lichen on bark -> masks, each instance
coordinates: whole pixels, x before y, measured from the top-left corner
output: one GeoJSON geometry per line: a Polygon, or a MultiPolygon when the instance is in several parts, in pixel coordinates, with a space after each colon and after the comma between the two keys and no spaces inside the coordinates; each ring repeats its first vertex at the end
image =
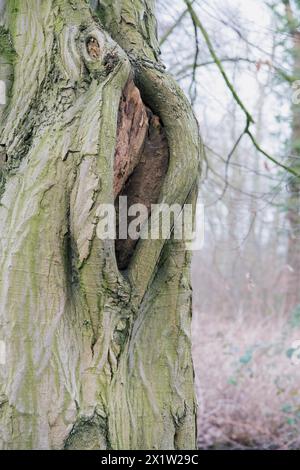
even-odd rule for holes
{"type": "Polygon", "coordinates": [[[189,280],[189,256],[186,252],[184,241],[140,240],[134,250],[125,275],[118,269],[114,240],[101,240],[96,236],[97,208],[101,203],[114,203],[114,172],[120,99],[129,78],[133,76],[144,102],[162,122],[168,143],[169,161],[167,172],[161,186],[159,201],[183,204],[194,196],[199,162],[199,139],[196,121],[184,95],[159,62],[152,1],[103,1],[92,11],[88,1],[56,0],[16,0],[6,2],[5,25],[14,53],[11,97],[2,113],[0,128],[0,143],[5,150],[5,174],[0,209],[0,339],[6,343],[6,364],[0,366],[0,448],[5,449],[50,449],[73,448],[152,449],[195,448],[195,408],[190,341],[191,290],[189,280]]]}

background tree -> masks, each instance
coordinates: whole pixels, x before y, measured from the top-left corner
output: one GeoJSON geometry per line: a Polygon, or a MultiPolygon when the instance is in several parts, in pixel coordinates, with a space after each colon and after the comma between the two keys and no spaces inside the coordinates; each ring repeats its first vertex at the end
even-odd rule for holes
{"type": "Polygon", "coordinates": [[[182,449],[195,447],[195,408],[190,341],[191,293],[189,278],[189,258],[183,241],[141,240],[136,247],[130,247],[130,257],[121,269],[113,241],[96,237],[97,207],[102,203],[113,203],[119,194],[131,194],[138,186],[139,199],[150,205],[149,185],[156,186],[160,201],[183,204],[194,199],[198,170],[199,140],[197,124],[187,100],[172,78],[166,73],[159,59],[153,0],[87,2],[83,0],[1,0],[1,18],[0,41],[0,78],[7,84],[7,105],[2,107],[0,134],[1,153],[0,260],[0,339],[6,343],[6,364],[0,366],[0,447],[4,449],[140,449],[182,449]],[[153,172],[143,197],[142,181],[146,171],[145,152],[169,164],[165,178],[162,164],[158,173],[153,172]]]}
{"type": "MultiPolygon", "coordinates": [[[[291,176],[288,181],[289,197],[287,203],[287,216],[290,226],[288,244],[287,262],[289,269],[289,278],[286,301],[286,312],[291,314],[300,303],[300,189],[299,178],[291,176]]],[[[283,0],[285,11],[285,15],[284,22],[291,39],[291,46],[286,53],[291,55],[292,63],[292,72],[290,80],[296,82],[300,80],[300,23],[298,19],[300,10],[300,3],[296,0],[293,5],[289,0],[283,0]]],[[[292,131],[290,149],[291,154],[289,159],[291,167],[300,170],[300,105],[295,99],[292,108],[292,131]]]]}

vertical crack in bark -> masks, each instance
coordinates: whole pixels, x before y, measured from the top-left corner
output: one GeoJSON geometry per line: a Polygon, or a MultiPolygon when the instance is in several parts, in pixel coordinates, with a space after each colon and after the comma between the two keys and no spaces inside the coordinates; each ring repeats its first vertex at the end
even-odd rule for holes
{"type": "MultiPolygon", "coordinates": [[[[139,91],[132,78],[128,82],[123,92],[119,108],[117,141],[114,166],[114,189],[117,220],[116,256],[119,269],[123,270],[127,268],[138,240],[128,237],[124,239],[118,239],[119,226],[118,221],[119,196],[127,196],[127,202],[128,208],[134,204],[142,204],[147,208],[148,218],[151,211],[151,204],[157,203],[162,185],[168,168],[169,158],[168,144],[164,128],[159,117],[154,114],[143,102],[139,91]]],[[[134,218],[127,216],[127,227],[134,218]]],[[[141,224],[145,222],[146,218],[141,217],[141,224]]]]}

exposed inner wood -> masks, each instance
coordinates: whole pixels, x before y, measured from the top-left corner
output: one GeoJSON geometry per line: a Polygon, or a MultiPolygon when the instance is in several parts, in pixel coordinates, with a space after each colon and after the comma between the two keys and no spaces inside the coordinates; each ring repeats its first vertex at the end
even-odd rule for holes
{"type": "Polygon", "coordinates": [[[119,195],[129,177],[140,160],[149,127],[149,122],[146,108],[143,103],[138,89],[135,85],[132,79],[127,82],[120,103],[118,119],[118,127],[117,142],[114,166],[114,192],[115,196],[119,195]]]}
{"type": "MultiPolygon", "coordinates": [[[[163,126],[158,116],[154,115],[150,109],[143,103],[140,93],[131,78],[124,89],[119,109],[117,142],[114,169],[114,189],[116,210],[118,215],[119,196],[127,196],[128,207],[138,203],[146,206],[149,218],[151,205],[157,202],[168,167],[169,153],[167,140],[163,126]]],[[[127,236],[126,240],[116,238],[116,256],[119,268],[122,270],[127,268],[136,245],[138,241],[127,236]]],[[[134,217],[127,217],[128,226],[134,217]]],[[[118,234],[118,216],[117,217],[117,236],[118,234]]]]}
{"type": "Polygon", "coordinates": [[[87,42],[87,49],[89,54],[92,59],[99,59],[101,52],[100,47],[98,42],[95,38],[91,37],[90,37],[87,42]]]}

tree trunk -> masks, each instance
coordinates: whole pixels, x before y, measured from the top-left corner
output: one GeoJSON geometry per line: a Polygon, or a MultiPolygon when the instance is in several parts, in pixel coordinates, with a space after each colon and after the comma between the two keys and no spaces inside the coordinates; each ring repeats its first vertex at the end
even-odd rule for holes
{"type": "MultiPolygon", "coordinates": [[[[296,307],[300,304],[300,189],[299,178],[291,176],[289,179],[288,186],[289,195],[287,203],[288,208],[287,217],[289,225],[288,250],[287,258],[288,270],[288,281],[285,308],[286,314],[291,314],[296,307]]],[[[300,80],[300,32],[298,29],[298,22],[293,12],[291,4],[289,0],[284,0],[288,24],[293,43],[293,47],[292,51],[293,57],[293,76],[295,80],[300,80]]],[[[294,103],[292,110],[292,133],[290,166],[299,173],[300,169],[300,103],[294,103]]]]}
{"type": "MultiPolygon", "coordinates": [[[[0,449],[195,449],[195,404],[190,340],[191,292],[189,276],[190,258],[183,241],[141,240],[133,247],[124,271],[118,266],[114,240],[99,240],[96,234],[97,209],[101,203],[115,203],[115,158],[120,130],[120,100],[133,78],[137,88],[135,110],[156,116],[162,141],[165,132],[169,161],[167,171],[159,187],[159,201],[182,204],[194,200],[199,161],[199,139],[197,125],[187,100],[159,61],[153,0],[86,1],[82,0],[0,0],[0,79],[6,83],[7,104],[0,107],[0,176],[0,263],[0,340],[5,346],[5,364],[0,365],[0,449]]],[[[132,160],[132,150],[128,151],[127,159],[132,160]]]]}

